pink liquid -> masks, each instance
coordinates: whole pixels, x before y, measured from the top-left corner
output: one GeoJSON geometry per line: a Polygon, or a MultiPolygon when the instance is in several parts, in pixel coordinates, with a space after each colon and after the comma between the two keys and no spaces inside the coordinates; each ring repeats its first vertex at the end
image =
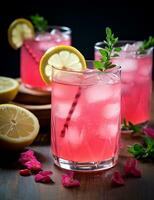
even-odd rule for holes
{"type": "Polygon", "coordinates": [[[121,92],[121,87],[119,78],[109,83],[109,77],[103,77],[103,80],[95,80],[93,83],[93,76],[84,86],[84,83],[81,87],[81,95],[78,100],[78,102],[71,117],[68,128],[65,133],[64,137],[61,137],[61,132],[64,126],[67,117],[75,96],[77,94],[81,80],[77,80],[78,84],[76,83],[76,79],[72,77],[67,77],[66,81],[60,80],[54,80],[52,84],[52,112],[51,116],[52,122],[52,131],[51,135],[52,151],[54,155],[60,158],[71,161],[78,162],[97,162],[107,160],[117,156],[119,143],[120,125],[119,127],[120,122],[121,92]]]}
{"type": "Polygon", "coordinates": [[[39,35],[33,40],[29,40],[25,41],[25,42],[21,49],[21,66],[20,70],[22,83],[28,87],[37,89],[46,90],[50,90],[51,87],[50,86],[45,84],[41,78],[39,70],[39,62],[41,58],[45,52],[48,48],[53,47],[59,45],[71,45],[71,38],[67,36],[68,37],[62,37],[58,40],[56,36],[57,35],[52,36],[48,33],[43,34],[45,35],[39,35]]]}
{"type": "MultiPolygon", "coordinates": [[[[122,72],[121,76],[122,84],[122,119],[126,118],[125,119],[135,124],[138,124],[143,123],[149,121],[150,117],[151,100],[152,82],[152,55],[134,56],[127,56],[125,53],[125,56],[122,56],[112,59],[114,63],[122,67],[122,72]]],[[[99,52],[95,52],[95,59],[99,60],[100,58],[99,52]]]]}

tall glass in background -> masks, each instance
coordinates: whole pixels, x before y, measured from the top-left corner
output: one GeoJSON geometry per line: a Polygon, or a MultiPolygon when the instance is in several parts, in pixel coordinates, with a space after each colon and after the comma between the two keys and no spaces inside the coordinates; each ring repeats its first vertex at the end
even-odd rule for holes
{"type": "Polygon", "coordinates": [[[71,32],[70,28],[62,26],[51,26],[49,30],[49,32],[41,33],[36,34],[35,38],[34,39],[26,40],[23,45],[21,49],[21,67],[20,71],[21,75],[21,80],[24,85],[31,88],[35,89],[46,90],[50,90],[51,88],[44,83],[40,76],[39,69],[39,62],[41,58],[44,53],[48,48],[60,45],[71,45],[71,32]]]}
{"type": "MultiPolygon", "coordinates": [[[[137,50],[141,44],[141,42],[127,41],[120,41],[117,45],[118,47],[122,47],[122,51],[120,52],[118,57],[113,57],[112,62],[116,64],[121,66],[122,70],[121,76],[122,86],[122,119],[126,119],[126,121],[130,121],[134,124],[143,124],[149,121],[150,119],[151,103],[152,81],[152,63],[153,55],[152,48],[147,50],[146,50],[145,54],[138,54],[137,50]]],[[[98,60],[100,59],[100,54],[98,50],[105,46],[103,42],[99,42],[95,44],[95,59],[98,60]]]]}
{"type": "Polygon", "coordinates": [[[52,102],[51,125],[52,129],[51,136],[52,151],[55,164],[65,169],[81,171],[96,171],[110,168],[116,164],[118,157],[119,146],[120,130],[121,87],[120,72],[120,68],[116,67],[105,72],[97,71],[99,70],[89,69],[83,72],[67,71],[58,69],[53,67],[52,80],[52,102]]]}

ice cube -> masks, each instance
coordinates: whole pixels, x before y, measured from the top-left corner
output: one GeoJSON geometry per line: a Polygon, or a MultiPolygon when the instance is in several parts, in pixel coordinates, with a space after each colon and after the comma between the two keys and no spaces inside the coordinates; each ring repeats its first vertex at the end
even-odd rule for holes
{"type": "Polygon", "coordinates": [[[112,87],[111,85],[103,84],[101,80],[98,84],[90,86],[88,86],[86,92],[85,90],[85,95],[87,100],[89,103],[93,103],[97,102],[104,101],[112,97],[113,91],[112,92],[112,87]]]}
{"type": "Polygon", "coordinates": [[[138,49],[138,44],[134,43],[133,44],[129,44],[127,43],[126,45],[122,47],[122,51],[128,52],[135,51],[138,49]]]}
{"type": "Polygon", "coordinates": [[[53,29],[50,33],[53,41],[54,40],[55,42],[59,42],[63,40],[64,40],[63,33],[61,33],[61,31],[55,28],[56,29],[53,29]]]}
{"type": "Polygon", "coordinates": [[[98,71],[97,70],[91,69],[86,69],[84,72],[84,74],[82,78],[82,83],[81,81],[82,86],[83,86],[90,85],[88,86],[96,84],[99,80],[98,79],[98,75],[97,77],[98,71]]]}
{"type": "Polygon", "coordinates": [[[108,84],[112,84],[120,81],[120,76],[116,75],[118,74],[110,73],[100,73],[99,76],[99,78],[103,81],[108,84]]]}
{"type": "Polygon", "coordinates": [[[38,42],[45,41],[49,41],[51,38],[50,33],[44,33],[42,34],[38,34],[35,38],[36,41],[38,42]]]}
{"type": "Polygon", "coordinates": [[[118,117],[120,113],[120,103],[112,103],[114,104],[109,104],[104,107],[102,111],[102,115],[107,119],[118,117]]]}
{"type": "Polygon", "coordinates": [[[136,64],[138,64],[136,59],[131,58],[119,57],[120,58],[115,58],[113,59],[113,63],[119,66],[121,66],[122,71],[126,72],[135,71],[137,70],[138,65],[136,64]]]}
{"type": "Polygon", "coordinates": [[[103,125],[101,125],[101,127],[99,129],[98,134],[99,132],[99,137],[103,139],[108,139],[109,141],[112,137],[116,137],[119,130],[118,127],[119,129],[119,124],[117,123],[107,124],[107,123],[103,125]]]}
{"type": "Polygon", "coordinates": [[[77,127],[73,126],[70,125],[66,133],[64,138],[69,144],[70,145],[72,146],[70,147],[76,147],[80,144],[82,143],[83,139],[83,135],[77,127]]]}
{"type": "MultiPolygon", "coordinates": [[[[56,103],[54,111],[56,116],[56,117],[60,118],[65,119],[67,118],[70,110],[72,106],[72,102],[57,102],[57,105],[56,103]]],[[[79,105],[75,105],[77,106],[75,108],[72,115],[71,116],[71,120],[77,120],[75,119],[79,118],[81,111],[81,107],[80,109],[79,105]]]]}

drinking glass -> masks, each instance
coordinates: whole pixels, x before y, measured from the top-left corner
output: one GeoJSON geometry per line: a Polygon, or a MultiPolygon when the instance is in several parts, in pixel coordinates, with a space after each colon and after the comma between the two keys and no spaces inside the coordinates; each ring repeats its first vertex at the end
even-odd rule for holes
{"type": "MultiPolygon", "coordinates": [[[[107,169],[112,167],[117,163],[119,147],[120,129],[121,88],[120,71],[120,67],[115,67],[112,69],[102,72],[95,69],[88,69],[82,72],[61,70],[54,67],[52,69],[52,101],[51,124],[51,147],[53,155],[54,163],[60,167],[65,169],[79,171],[94,171],[107,169]]],[[[89,61],[87,65],[92,67],[94,61],[89,61]]]]}
{"type": "Polygon", "coordinates": [[[41,33],[37,33],[34,39],[30,39],[25,41],[24,44],[21,49],[21,66],[20,70],[21,78],[22,83],[27,87],[35,89],[44,90],[51,90],[50,86],[45,84],[41,78],[40,76],[39,67],[39,63],[41,58],[45,52],[48,48],[60,45],[71,45],[71,29],[67,27],[61,26],[51,26],[48,31],[48,32],[41,33]]]}
{"type": "MultiPolygon", "coordinates": [[[[120,55],[112,58],[112,62],[116,64],[121,66],[121,71],[122,93],[122,120],[125,119],[128,123],[129,121],[134,124],[139,124],[143,125],[147,123],[150,119],[151,104],[152,82],[152,67],[153,53],[153,49],[151,48],[147,50],[146,50],[144,54],[140,54],[136,51],[141,43],[142,42],[130,41],[119,41],[117,45],[118,47],[122,47],[122,51],[118,54],[120,55]]],[[[104,42],[99,42],[95,44],[95,59],[99,61],[100,57],[99,49],[104,48],[104,42]]]]}

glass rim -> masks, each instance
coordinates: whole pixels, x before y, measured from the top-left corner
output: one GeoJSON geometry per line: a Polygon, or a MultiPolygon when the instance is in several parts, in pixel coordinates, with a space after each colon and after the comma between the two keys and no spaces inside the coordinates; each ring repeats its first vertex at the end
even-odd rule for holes
{"type": "MultiPolygon", "coordinates": [[[[121,47],[125,45],[123,44],[132,44],[136,42],[141,43],[139,42],[144,42],[141,40],[119,40],[115,46],[119,44],[122,44],[118,46],[121,47]]],[[[94,45],[94,48],[98,50],[103,48],[100,46],[105,44],[105,42],[103,41],[98,41],[100,42],[96,42],[94,45]]],[[[146,52],[150,51],[150,55],[151,54],[153,49],[154,49],[154,47],[151,47],[145,50],[146,52]]],[[[133,52],[137,54],[137,55],[140,55],[138,54],[137,53],[137,50],[127,50],[124,52],[133,52]]],[[[145,53],[145,54],[142,55],[148,55],[148,53],[145,53]]]]}
{"type": "MultiPolygon", "coordinates": [[[[70,35],[69,37],[71,37],[71,33],[72,33],[71,28],[70,28],[66,26],[60,26],[55,25],[51,26],[48,26],[48,29],[44,32],[37,32],[35,33],[35,37],[34,38],[35,42],[40,42],[39,38],[37,41],[37,37],[40,35],[43,35],[47,33],[50,35],[51,35],[52,30],[57,29],[59,29],[62,34],[70,35]]],[[[28,40],[30,39],[25,39],[28,40]]]]}
{"type": "MultiPolygon", "coordinates": [[[[140,40],[118,40],[117,44],[120,43],[128,43],[131,44],[129,43],[140,42],[144,42],[140,40]]],[[[96,42],[94,46],[96,47],[100,47],[98,46],[106,43],[103,41],[99,41],[97,42],[96,42]]]]}
{"type": "Polygon", "coordinates": [[[64,31],[65,34],[71,34],[71,32],[72,32],[70,27],[57,25],[51,25],[53,26],[49,26],[48,28],[50,31],[51,34],[51,29],[59,29],[61,32],[61,30],[64,31]]]}
{"type": "MultiPolygon", "coordinates": [[[[60,69],[54,66],[52,66],[52,69],[58,70],[64,72],[72,73],[87,74],[93,74],[98,73],[107,74],[111,74],[109,73],[115,74],[119,72],[121,72],[121,66],[116,65],[115,67],[107,69],[108,70],[103,71],[97,70],[99,69],[92,68],[88,68],[88,67],[81,71],[73,70],[68,70],[64,68],[62,69],[60,69]],[[89,70],[86,70],[87,69],[89,70]]],[[[86,60],[86,63],[92,63],[95,61],[93,60],[86,60]]]]}

